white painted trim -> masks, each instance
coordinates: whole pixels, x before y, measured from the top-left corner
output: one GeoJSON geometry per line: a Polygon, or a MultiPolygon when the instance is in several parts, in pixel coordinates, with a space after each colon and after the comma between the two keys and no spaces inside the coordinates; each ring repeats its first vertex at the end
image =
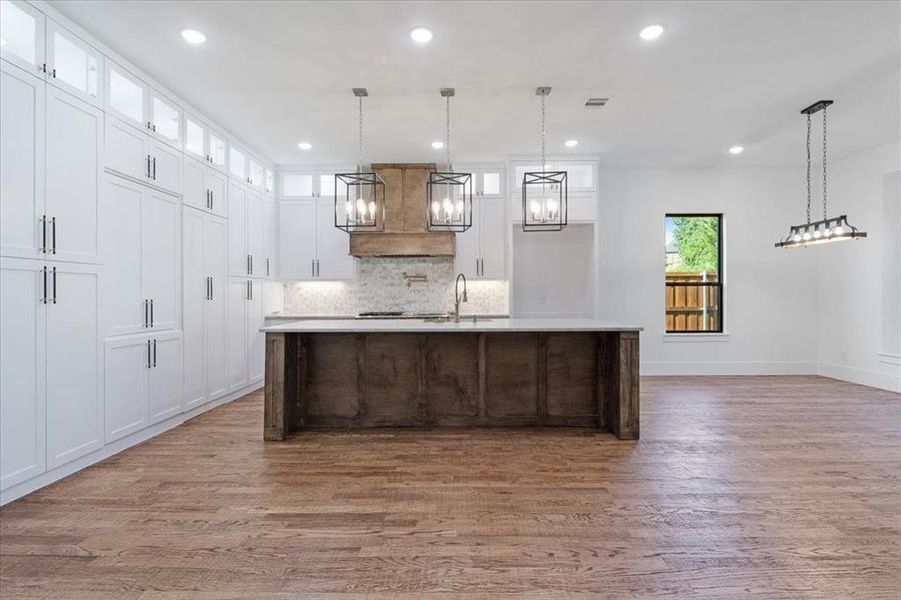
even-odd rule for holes
{"type": "Polygon", "coordinates": [[[207,411],[237,399],[262,388],[262,385],[253,385],[197,407],[110,443],[78,459],[48,471],[0,492],[0,506],[4,505],[112,456],[120,452],[150,439],[168,430],[178,426],[207,411]]]}
{"type": "Polygon", "coordinates": [[[728,342],[731,334],[727,332],[721,333],[664,333],[661,340],[668,343],[677,342],[728,342]]]}
{"type": "Polygon", "coordinates": [[[867,369],[863,369],[832,363],[819,363],[819,374],[828,377],[881,389],[898,393],[901,393],[901,373],[891,374],[867,369]]]}
{"type": "Polygon", "coordinates": [[[653,376],[662,375],[808,375],[818,373],[817,363],[812,361],[714,361],[641,361],[640,366],[641,374],[653,376]]]}
{"type": "Polygon", "coordinates": [[[877,353],[878,360],[882,363],[897,366],[901,366],[901,355],[897,354],[889,353],[877,353]]]}

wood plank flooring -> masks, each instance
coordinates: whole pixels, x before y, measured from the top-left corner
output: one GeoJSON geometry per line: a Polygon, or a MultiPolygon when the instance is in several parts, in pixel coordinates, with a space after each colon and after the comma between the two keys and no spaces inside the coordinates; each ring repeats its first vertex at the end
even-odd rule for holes
{"type": "Polygon", "coordinates": [[[0,509],[0,596],[4,598],[166,599],[413,598],[496,598],[508,595],[529,598],[899,598],[901,594],[901,399],[900,395],[813,376],[789,377],[642,378],[642,440],[621,442],[611,435],[576,429],[314,431],[299,434],[282,443],[262,443],[262,394],[255,394],[210,412],[176,429],[0,509]]]}

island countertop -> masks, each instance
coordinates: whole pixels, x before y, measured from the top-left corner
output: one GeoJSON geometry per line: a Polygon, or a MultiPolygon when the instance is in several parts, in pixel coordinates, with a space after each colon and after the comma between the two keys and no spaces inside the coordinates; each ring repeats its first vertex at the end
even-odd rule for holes
{"type": "Polygon", "coordinates": [[[479,317],[475,319],[471,317],[461,317],[460,321],[435,322],[418,319],[322,319],[300,320],[266,326],[260,330],[269,333],[412,333],[509,332],[639,332],[644,329],[639,326],[589,318],[544,318],[540,319],[479,317]]]}

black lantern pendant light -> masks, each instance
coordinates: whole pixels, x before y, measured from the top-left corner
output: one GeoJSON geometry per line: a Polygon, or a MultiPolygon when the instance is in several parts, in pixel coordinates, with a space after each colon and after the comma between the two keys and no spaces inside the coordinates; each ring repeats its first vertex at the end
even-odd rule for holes
{"type": "Polygon", "coordinates": [[[524,172],[522,187],[522,231],[561,231],[566,227],[568,216],[568,187],[566,171],[548,171],[546,159],[546,100],[551,91],[551,87],[537,87],[536,92],[541,101],[541,172],[524,172]]]}
{"type": "Polygon", "coordinates": [[[360,231],[375,231],[382,230],[384,226],[385,188],[383,180],[374,172],[363,172],[363,98],[368,96],[367,88],[353,88],[354,96],[358,97],[359,117],[358,142],[358,160],[356,172],[335,174],[335,195],[334,210],[336,227],[347,232],[360,231]]]}
{"type": "Polygon", "coordinates": [[[807,191],[807,218],[806,223],[789,227],[790,231],[788,236],[774,245],[778,248],[794,248],[868,237],[866,233],[858,230],[849,224],[846,215],[829,218],[827,210],[827,109],[834,102],[830,100],[821,100],[802,110],[801,114],[807,115],[806,157],[807,161],[806,175],[807,191]],[[811,116],[819,111],[823,111],[823,219],[811,222],[811,116]]]}
{"type": "Polygon", "coordinates": [[[440,95],[445,98],[446,110],[446,135],[445,139],[446,161],[446,171],[431,172],[428,183],[428,229],[434,231],[443,231],[464,232],[472,226],[472,174],[453,171],[450,155],[450,98],[456,94],[454,88],[440,88],[440,95]]]}

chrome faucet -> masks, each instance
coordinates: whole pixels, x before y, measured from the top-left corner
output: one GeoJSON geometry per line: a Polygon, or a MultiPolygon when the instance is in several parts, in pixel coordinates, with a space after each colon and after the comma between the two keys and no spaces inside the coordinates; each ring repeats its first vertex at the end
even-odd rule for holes
{"type": "Polygon", "coordinates": [[[461,301],[463,302],[467,302],[467,298],[466,279],[464,273],[459,273],[456,279],[455,286],[455,303],[454,318],[455,322],[460,322],[460,310],[459,310],[461,301]],[[459,284],[462,277],[463,287],[462,298],[459,291],[459,284]]]}

